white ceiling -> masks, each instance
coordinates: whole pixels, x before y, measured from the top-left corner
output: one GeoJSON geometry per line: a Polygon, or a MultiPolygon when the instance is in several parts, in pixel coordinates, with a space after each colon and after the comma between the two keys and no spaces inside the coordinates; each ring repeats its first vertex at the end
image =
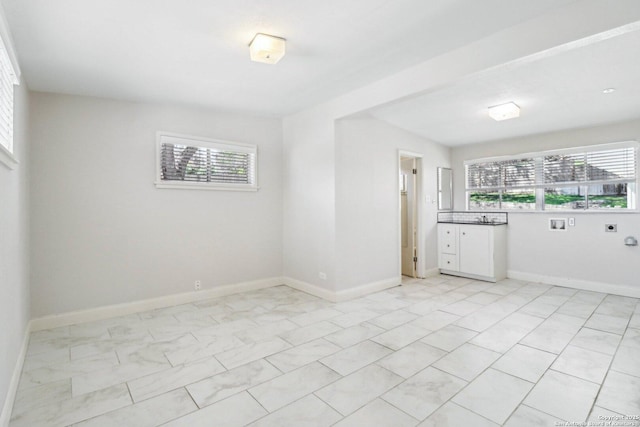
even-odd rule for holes
{"type": "MultiPolygon", "coordinates": [[[[323,0],[1,0],[11,30],[24,77],[31,90],[93,96],[138,101],[185,104],[245,113],[280,117],[330,99],[569,4],[578,4],[584,0],[323,0]],[[287,54],[276,66],[250,62],[247,44],[258,31],[287,38],[287,54]]],[[[370,111],[373,116],[443,144],[455,145],[640,117],[640,49],[640,30],[596,43],[481,73],[446,87],[370,111]],[[522,118],[498,123],[486,118],[486,107],[512,100],[522,107],[522,118]],[[604,97],[602,89],[613,86],[619,91],[604,97]]]]}

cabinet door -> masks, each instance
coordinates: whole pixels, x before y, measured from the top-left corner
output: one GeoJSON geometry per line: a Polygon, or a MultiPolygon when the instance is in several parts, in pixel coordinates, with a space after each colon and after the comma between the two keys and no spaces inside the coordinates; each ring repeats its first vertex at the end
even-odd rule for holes
{"type": "Polygon", "coordinates": [[[459,271],[466,273],[484,276],[493,276],[493,246],[491,243],[492,235],[490,226],[461,226],[459,232],[459,271]]]}

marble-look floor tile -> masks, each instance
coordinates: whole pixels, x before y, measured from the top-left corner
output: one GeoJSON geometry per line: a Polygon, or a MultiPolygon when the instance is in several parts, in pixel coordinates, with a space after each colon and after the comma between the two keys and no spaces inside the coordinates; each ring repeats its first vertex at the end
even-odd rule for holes
{"type": "Polygon", "coordinates": [[[533,383],[538,381],[556,358],[555,354],[542,351],[534,348],[521,345],[516,345],[492,365],[493,368],[533,383]]]}
{"type": "Polygon", "coordinates": [[[581,422],[586,420],[599,388],[597,384],[562,373],[551,370],[549,370],[535,386],[523,403],[538,410],[564,420],[569,420],[577,422],[581,422]]]}
{"type": "Polygon", "coordinates": [[[298,325],[286,319],[275,322],[237,332],[234,335],[243,341],[248,343],[260,341],[263,341],[268,338],[273,337],[298,328],[298,325]]]}
{"type": "Polygon", "coordinates": [[[371,340],[387,347],[393,350],[398,350],[424,337],[431,332],[431,331],[409,323],[390,330],[374,337],[371,340]]]}
{"type": "Polygon", "coordinates": [[[74,427],[93,427],[118,426],[154,427],[196,411],[197,407],[184,388],[181,388],[161,395],[93,418],[74,425],[74,427]]]}
{"type": "Polygon", "coordinates": [[[119,385],[107,388],[91,393],[58,402],[37,407],[16,416],[11,421],[11,427],[43,427],[66,426],[118,409],[130,405],[132,401],[125,383],[119,385]]]}
{"type": "Polygon", "coordinates": [[[640,377],[640,363],[638,359],[639,352],[640,351],[632,347],[620,346],[614,357],[613,362],[610,369],[619,372],[638,377],[640,377]]]}
{"type": "Polygon", "coordinates": [[[581,348],[569,345],[565,349],[558,357],[551,367],[551,369],[561,372],[599,384],[603,381],[612,359],[612,356],[581,348]]]}
{"type": "Polygon", "coordinates": [[[163,425],[163,427],[237,427],[244,426],[266,415],[267,411],[254,399],[246,392],[242,392],[223,400],[170,422],[163,425]]]}
{"type": "Polygon", "coordinates": [[[516,312],[497,323],[471,340],[470,343],[498,352],[503,353],[507,351],[541,323],[544,319],[522,313],[516,312]]]}
{"type": "Polygon", "coordinates": [[[72,388],[73,396],[78,396],[139,378],[168,369],[172,366],[165,360],[164,364],[151,360],[147,360],[143,362],[130,362],[117,365],[104,369],[86,374],[76,376],[72,378],[72,388]]]}
{"type": "Polygon", "coordinates": [[[346,328],[356,325],[379,316],[380,313],[363,308],[357,311],[350,312],[336,317],[331,318],[330,321],[341,327],[346,328]]]}
{"type": "Polygon", "coordinates": [[[461,379],[440,370],[429,367],[397,386],[382,396],[383,399],[415,418],[419,420],[424,420],[448,400],[461,390],[467,383],[461,379]]]}
{"type": "Polygon", "coordinates": [[[523,313],[528,314],[546,319],[551,315],[558,310],[558,306],[553,304],[549,304],[542,301],[534,300],[517,311],[523,313]]]}
{"type": "Polygon", "coordinates": [[[405,379],[377,365],[370,365],[334,382],[315,392],[315,395],[320,398],[343,415],[348,415],[368,403],[395,386],[405,379]]]}
{"type": "Polygon", "coordinates": [[[80,360],[51,365],[24,372],[20,381],[19,389],[34,387],[84,374],[89,374],[98,372],[103,369],[119,365],[118,358],[114,352],[91,356],[80,360]]]}
{"type": "Polygon", "coordinates": [[[306,326],[302,327],[280,334],[279,336],[286,341],[295,346],[303,344],[317,339],[341,330],[342,328],[328,321],[322,321],[306,326]]]}
{"type": "Polygon", "coordinates": [[[360,343],[333,354],[320,360],[320,362],[342,375],[347,375],[365,366],[378,360],[392,352],[389,348],[371,341],[364,341],[360,343]]]}
{"type": "Polygon", "coordinates": [[[596,330],[584,327],[583,327],[573,339],[570,343],[572,345],[610,355],[615,354],[621,339],[621,335],[596,330]]]}
{"type": "Polygon", "coordinates": [[[336,427],[362,427],[366,426],[387,427],[414,427],[419,421],[381,399],[377,399],[334,425],[336,427]]]}
{"type": "Polygon", "coordinates": [[[235,348],[221,353],[215,356],[227,369],[232,369],[236,367],[271,355],[292,347],[286,342],[279,337],[275,337],[267,340],[250,344],[235,348]]]}
{"type": "Polygon", "coordinates": [[[563,421],[550,415],[525,405],[520,405],[503,426],[508,427],[539,427],[560,426],[563,421]]]}
{"type": "Polygon", "coordinates": [[[430,334],[420,341],[447,351],[451,351],[475,337],[479,333],[474,331],[453,325],[450,325],[430,334]]]}
{"type": "Polygon", "coordinates": [[[371,338],[385,332],[383,328],[367,323],[363,323],[328,335],[323,338],[343,348],[349,347],[371,338]]]}
{"type": "Polygon", "coordinates": [[[498,424],[503,424],[532,388],[534,384],[493,369],[488,369],[472,382],[453,398],[453,402],[489,419],[498,424]]]}
{"type": "Polygon", "coordinates": [[[501,298],[501,295],[485,292],[479,292],[467,298],[466,301],[472,302],[478,304],[485,306],[492,303],[501,298]]]}
{"type": "Polygon", "coordinates": [[[586,321],[585,327],[602,331],[607,332],[618,334],[623,334],[627,326],[630,317],[622,317],[607,315],[600,314],[596,312],[586,321]]]}
{"type": "Polygon", "coordinates": [[[622,339],[621,346],[632,348],[640,352],[640,330],[631,328],[628,328],[624,334],[622,339]]]}
{"type": "Polygon", "coordinates": [[[72,395],[71,388],[71,379],[67,378],[62,380],[45,384],[40,386],[18,390],[16,396],[13,407],[12,416],[17,416],[31,410],[36,407],[48,405],[66,400],[71,399],[72,395]]]}
{"type": "Polygon", "coordinates": [[[128,382],[129,389],[134,402],[138,402],[150,398],[204,379],[225,371],[225,368],[214,358],[210,358],[192,364],[182,365],[168,369],[143,377],[128,382]]]}
{"type": "Polygon", "coordinates": [[[465,344],[443,357],[432,365],[437,368],[463,379],[469,382],[481,373],[501,356],[501,354],[487,349],[470,344],[465,344]]]}
{"type": "Polygon", "coordinates": [[[327,320],[344,314],[343,312],[336,310],[332,308],[324,308],[321,309],[305,313],[294,316],[289,319],[293,322],[302,327],[311,325],[311,324],[327,320]]]}
{"type": "Polygon", "coordinates": [[[411,377],[448,353],[445,351],[419,341],[411,344],[391,354],[375,363],[405,378],[411,377]]]}
{"type": "Polygon", "coordinates": [[[440,309],[441,311],[453,314],[462,317],[470,314],[478,310],[485,305],[477,303],[472,302],[468,300],[462,300],[452,304],[446,306],[440,309]]]}
{"type": "Polygon", "coordinates": [[[70,348],[71,359],[75,360],[101,354],[112,352],[119,348],[133,345],[142,346],[153,341],[152,336],[145,332],[140,334],[115,338],[101,341],[97,341],[76,346],[70,348]]]}
{"type": "Polygon", "coordinates": [[[420,317],[409,324],[417,326],[430,331],[435,331],[440,329],[460,319],[461,316],[446,312],[438,310],[420,317]]]}
{"type": "Polygon", "coordinates": [[[417,427],[456,427],[463,426],[486,427],[497,427],[499,425],[452,402],[447,402],[425,420],[417,427]]]}
{"type": "Polygon", "coordinates": [[[70,361],[70,352],[68,348],[62,348],[64,349],[53,350],[53,351],[29,355],[26,356],[24,361],[23,368],[25,372],[44,367],[56,364],[66,363],[70,361]]]}
{"type": "Polygon", "coordinates": [[[250,427],[281,427],[285,426],[306,427],[328,427],[340,420],[343,417],[331,407],[315,396],[311,394],[266,416],[251,424],[250,427]]]}
{"type": "Polygon", "coordinates": [[[392,312],[369,320],[368,323],[373,324],[382,328],[388,330],[395,328],[408,322],[414,320],[420,316],[413,313],[403,310],[397,310],[392,312]]]}
{"type": "Polygon", "coordinates": [[[610,371],[607,376],[596,401],[596,405],[624,415],[635,415],[640,414],[640,378],[613,371],[610,371]]]}
{"type": "Polygon", "coordinates": [[[215,339],[220,336],[224,336],[248,329],[258,327],[257,323],[249,319],[239,319],[210,327],[196,330],[191,332],[199,342],[207,343],[215,339]]]}
{"type": "Polygon", "coordinates": [[[283,372],[288,372],[342,350],[340,347],[323,339],[318,339],[281,352],[266,358],[273,365],[283,372]]]}
{"type": "Polygon", "coordinates": [[[211,338],[205,343],[196,342],[192,344],[180,346],[179,348],[169,350],[165,352],[165,356],[173,366],[176,366],[188,363],[192,363],[210,357],[219,353],[238,348],[245,345],[243,341],[231,334],[227,335],[219,335],[211,338]]]}
{"type": "Polygon", "coordinates": [[[283,374],[271,364],[262,359],[241,366],[236,368],[210,377],[186,386],[186,388],[198,406],[202,408],[216,402],[260,384],[283,374]]]}
{"type": "Polygon", "coordinates": [[[559,354],[564,348],[574,337],[580,329],[584,320],[576,317],[559,314],[555,314],[550,317],[523,339],[520,343],[526,345],[545,351],[559,354]]]}
{"type": "Polygon", "coordinates": [[[249,393],[265,408],[270,412],[272,412],[284,406],[297,400],[306,395],[315,391],[340,378],[339,374],[316,361],[310,364],[249,389],[249,393]]]}

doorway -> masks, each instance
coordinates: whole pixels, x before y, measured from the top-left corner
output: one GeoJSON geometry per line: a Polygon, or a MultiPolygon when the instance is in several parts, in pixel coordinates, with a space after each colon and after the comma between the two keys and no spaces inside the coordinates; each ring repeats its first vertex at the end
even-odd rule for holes
{"type": "Polygon", "coordinates": [[[399,158],[400,168],[400,207],[401,263],[401,275],[415,278],[419,277],[418,270],[419,251],[418,226],[418,199],[418,190],[419,158],[401,153],[399,158]]]}

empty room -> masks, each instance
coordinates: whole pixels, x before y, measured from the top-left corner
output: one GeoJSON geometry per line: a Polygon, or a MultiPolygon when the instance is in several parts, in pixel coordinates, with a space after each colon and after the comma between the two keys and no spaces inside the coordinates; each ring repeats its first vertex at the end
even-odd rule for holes
{"type": "Polygon", "coordinates": [[[356,0],[340,1],[248,0],[0,0],[0,427],[177,426],[377,426],[640,426],[640,31],[640,3],[636,0],[356,0]]]}

